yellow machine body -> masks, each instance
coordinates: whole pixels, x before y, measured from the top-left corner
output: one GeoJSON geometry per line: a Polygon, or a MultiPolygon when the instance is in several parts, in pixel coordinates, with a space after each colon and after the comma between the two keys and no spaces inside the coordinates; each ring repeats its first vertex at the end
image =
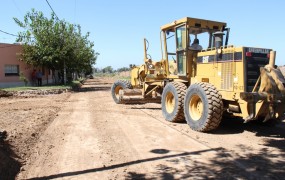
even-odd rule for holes
{"type": "Polygon", "coordinates": [[[284,90],[285,81],[280,71],[275,66],[275,51],[269,48],[239,47],[228,45],[229,33],[230,29],[228,28],[226,23],[186,17],[161,27],[161,42],[162,60],[158,61],[154,61],[148,57],[147,50],[148,41],[144,40],[144,63],[139,66],[133,66],[131,72],[131,84],[134,89],[140,89],[141,93],[142,99],[149,99],[150,103],[152,98],[156,98],[162,95],[165,86],[170,82],[179,82],[185,84],[187,88],[193,84],[202,82],[212,84],[222,97],[223,112],[235,116],[240,116],[246,121],[262,118],[265,120],[278,118],[284,115],[285,105],[285,88],[284,90]],[[207,43],[203,49],[192,49],[190,43],[204,33],[208,36],[203,36],[207,43]]]}

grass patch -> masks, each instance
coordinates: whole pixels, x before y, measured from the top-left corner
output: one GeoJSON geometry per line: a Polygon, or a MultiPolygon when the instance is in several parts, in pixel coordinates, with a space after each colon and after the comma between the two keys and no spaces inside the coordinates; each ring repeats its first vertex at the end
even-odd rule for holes
{"type": "Polygon", "coordinates": [[[34,86],[24,86],[18,87],[4,88],[1,90],[10,91],[18,91],[33,90],[44,90],[59,89],[69,89],[72,87],[69,85],[54,85],[50,86],[42,86],[38,87],[34,86]]]}

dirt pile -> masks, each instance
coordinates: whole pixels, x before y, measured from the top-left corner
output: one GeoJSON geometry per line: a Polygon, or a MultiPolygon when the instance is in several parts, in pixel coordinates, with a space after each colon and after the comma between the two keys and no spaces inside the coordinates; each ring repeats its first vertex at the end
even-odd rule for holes
{"type": "Polygon", "coordinates": [[[13,93],[5,91],[0,89],[0,97],[6,97],[13,96],[13,93]]]}
{"type": "Polygon", "coordinates": [[[68,92],[70,90],[66,89],[52,89],[50,90],[31,90],[21,91],[17,91],[13,92],[13,96],[30,96],[45,95],[60,94],[64,92],[68,92]]]}
{"type": "Polygon", "coordinates": [[[49,124],[54,120],[66,99],[70,96],[71,92],[61,93],[66,91],[30,91],[28,92],[23,92],[13,96],[0,98],[0,129],[1,133],[0,134],[2,141],[0,141],[0,179],[15,179],[15,177],[19,171],[25,171],[24,165],[29,162],[29,157],[33,154],[38,152],[40,150],[35,145],[41,135],[49,124]],[[46,94],[48,95],[41,95],[46,94]]]}

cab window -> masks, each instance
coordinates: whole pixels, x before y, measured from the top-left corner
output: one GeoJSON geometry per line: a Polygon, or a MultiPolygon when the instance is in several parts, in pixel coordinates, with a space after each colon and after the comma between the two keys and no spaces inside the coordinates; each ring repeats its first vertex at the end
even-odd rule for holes
{"type": "Polygon", "coordinates": [[[186,40],[186,29],[185,24],[184,26],[178,27],[176,30],[176,35],[177,43],[176,41],[177,45],[177,50],[187,49],[185,48],[187,47],[186,40]]]}

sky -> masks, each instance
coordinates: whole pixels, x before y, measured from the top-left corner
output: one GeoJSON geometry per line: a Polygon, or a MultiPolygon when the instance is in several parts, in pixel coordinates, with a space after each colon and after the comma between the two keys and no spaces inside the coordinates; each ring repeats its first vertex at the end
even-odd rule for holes
{"type": "MultiPolygon", "coordinates": [[[[273,0],[269,1],[261,0],[247,0],[231,1],[221,0],[217,1],[207,0],[182,0],[178,1],[168,0],[119,0],[121,1],[109,0],[48,0],[59,19],[64,19],[70,23],[81,25],[83,33],[90,32],[90,40],[94,42],[94,50],[100,54],[98,57],[95,67],[100,68],[111,66],[115,69],[123,67],[127,67],[131,64],[139,65],[143,63],[144,54],[143,49],[143,38],[147,38],[150,44],[148,54],[150,54],[153,60],[157,61],[161,60],[160,35],[160,27],[173,21],[185,17],[191,17],[216,21],[225,22],[230,29],[229,45],[268,48],[276,50],[276,65],[285,65],[285,25],[284,21],[285,13],[285,1],[279,0],[273,0]]],[[[46,17],[50,17],[52,11],[45,0],[2,0],[0,8],[0,30],[13,34],[24,31],[14,23],[13,17],[23,20],[24,15],[33,8],[38,11],[42,11],[46,17]]],[[[9,35],[0,32],[0,43],[14,43],[16,37],[9,35]]]]}

